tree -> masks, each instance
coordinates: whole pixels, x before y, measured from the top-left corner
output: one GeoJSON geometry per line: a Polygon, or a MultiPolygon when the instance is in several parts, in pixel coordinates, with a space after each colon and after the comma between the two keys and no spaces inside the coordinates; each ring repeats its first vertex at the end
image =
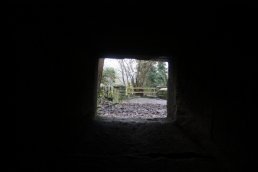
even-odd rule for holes
{"type": "Polygon", "coordinates": [[[100,58],[99,60],[98,67],[98,85],[97,86],[99,91],[100,87],[100,84],[102,80],[103,70],[104,62],[104,58],[100,58]]]}
{"type": "Polygon", "coordinates": [[[146,86],[151,87],[156,87],[158,85],[157,76],[157,71],[156,62],[151,68],[148,74],[147,79],[146,86]]]}
{"type": "Polygon", "coordinates": [[[120,70],[122,77],[122,81],[124,85],[133,86],[135,86],[136,80],[136,68],[137,60],[135,59],[122,59],[118,61],[118,62],[120,66],[120,70]]]}
{"type": "Polygon", "coordinates": [[[148,73],[149,73],[152,67],[156,62],[154,61],[141,60],[133,59],[121,59],[120,61],[119,59],[120,71],[122,75],[122,83],[123,81],[124,85],[127,85],[135,87],[143,87],[146,85],[148,73]]]}
{"type": "Polygon", "coordinates": [[[150,87],[162,86],[166,86],[167,85],[168,75],[168,70],[166,66],[166,63],[164,62],[158,61],[160,62],[158,62],[154,65],[153,65],[148,74],[147,79],[147,83],[146,85],[150,87]]]}
{"type": "Polygon", "coordinates": [[[136,82],[136,87],[142,87],[146,86],[147,78],[148,78],[148,74],[153,67],[153,65],[157,62],[153,61],[139,60],[137,62],[136,82]]]}
{"type": "Polygon", "coordinates": [[[134,59],[122,59],[118,61],[120,66],[120,70],[123,84],[135,87],[146,87],[146,86],[150,87],[163,86],[167,86],[168,75],[168,71],[166,63],[161,61],[140,60],[134,59]]]}
{"type": "Polygon", "coordinates": [[[115,82],[116,77],[117,79],[117,75],[115,69],[111,67],[106,67],[108,68],[104,68],[103,73],[102,79],[102,83],[105,85],[113,85],[115,82]]]}
{"type": "Polygon", "coordinates": [[[168,77],[167,75],[167,71],[168,71],[166,67],[165,62],[158,62],[157,69],[157,79],[161,86],[166,86],[167,84],[168,77]]]}

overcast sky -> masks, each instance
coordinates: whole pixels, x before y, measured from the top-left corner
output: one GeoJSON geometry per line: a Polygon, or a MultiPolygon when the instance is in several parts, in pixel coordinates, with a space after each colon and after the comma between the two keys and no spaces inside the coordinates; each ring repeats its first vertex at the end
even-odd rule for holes
{"type": "Polygon", "coordinates": [[[104,63],[104,68],[108,67],[112,67],[116,69],[120,69],[119,68],[118,60],[116,59],[105,58],[104,63]]]}
{"type": "MultiPolygon", "coordinates": [[[[116,71],[117,77],[118,77],[116,82],[122,84],[122,75],[120,71],[120,67],[118,61],[118,59],[106,58],[104,60],[104,68],[111,67],[115,69],[116,71]]],[[[166,61],[166,66],[168,66],[168,64],[166,61]]]]}
{"type": "MultiPolygon", "coordinates": [[[[104,61],[104,68],[108,67],[112,67],[116,69],[116,70],[119,69],[120,69],[119,64],[117,59],[107,58],[105,58],[104,61]]],[[[166,61],[166,66],[168,66],[168,64],[166,61]]]]}

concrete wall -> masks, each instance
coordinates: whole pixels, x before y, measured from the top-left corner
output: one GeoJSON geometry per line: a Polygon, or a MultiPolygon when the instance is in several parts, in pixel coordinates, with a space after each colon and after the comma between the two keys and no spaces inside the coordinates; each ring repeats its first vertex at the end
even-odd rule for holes
{"type": "Polygon", "coordinates": [[[244,167],[250,159],[251,140],[253,136],[255,115],[253,111],[255,106],[254,100],[257,93],[255,81],[256,62],[255,39],[257,35],[253,20],[254,13],[251,7],[238,5],[241,10],[227,6],[198,11],[194,10],[180,11],[172,10],[173,12],[164,9],[165,13],[161,17],[153,16],[147,21],[136,15],[128,16],[118,24],[116,19],[105,15],[100,17],[88,14],[86,9],[75,9],[65,5],[61,7],[39,6],[16,6],[10,18],[10,23],[12,27],[12,39],[14,55],[16,59],[16,101],[17,155],[21,166],[25,166],[28,161],[35,167],[43,165],[33,157],[52,160],[63,152],[80,137],[81,129],[89,124],[95,112],[97,80],[98,58],[106,54],[111,54],[155,56],[160,55],[173,57],[175,61],[176,76],[177,112],[177,120],[176,124],[198,142],[202,143],[202,139],[210,139],[223,150],[234,163],[244,167]],[[133,23],[128,21],[126,19],[133,18],[133,23]]]}

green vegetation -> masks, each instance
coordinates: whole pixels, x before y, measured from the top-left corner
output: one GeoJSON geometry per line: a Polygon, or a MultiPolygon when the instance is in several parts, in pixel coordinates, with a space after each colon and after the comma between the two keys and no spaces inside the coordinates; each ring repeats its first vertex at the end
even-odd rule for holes
{"type": "Polygon", "coordinates": [[[158,90],[157,93],[157,97],[161,98],[162,99],[167,99],[167,88],[162,88],[158,90]]]}
{"type": "Polygon", "coordinates": [[[160,98],[167,99],[167,90],[166,90],[168,77],[168,70],[166,62],[158,61],[140,60],[132,59],[122,59],[118,61],[120,69],[116,69],[112,67],[107,67],[103,69],[100,88],[98,92],[98,103],[108,100],[113,102],[118,103],[122,100],[130,96],[127,94],[128,88],[136,88],[128,94],[132,95],[144,96],[148,95],[157,96],[160,98]],[[122,82],[117,84],[118,79],[122,82]],[[164,89],[157,89],[162,88],[164,89]],[[160,90],[157,92],[155,91],[160,90]]]}
{"type": "Polygon", "coordinates": [[[161,86],[165,87],[167,86],[167,82],[168,76],[167,78],[168,72],[168,70],[165,64],[165,62],[156,62],[153,66],[152,64],[150,71],[148,72],[146,86],[150,87],[154,87],[161,86]]]}
{"type": "Polygon", "coordinates": [[[114,68],[110,67],[106,68],[104,68],[102,78],[101,83],[105,85],[112,85],[114,84],[117,77],[117,74],[114,68]]]}

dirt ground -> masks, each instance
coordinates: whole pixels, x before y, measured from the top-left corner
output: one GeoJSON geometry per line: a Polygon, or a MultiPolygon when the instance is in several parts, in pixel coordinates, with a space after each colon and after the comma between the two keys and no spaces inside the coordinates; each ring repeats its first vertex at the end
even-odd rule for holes
{"type": "Polygon", "coordinates": [[[136,98],[132,99],[126,100],[119,104],[114,104],[107,102],[101,104],[99,110],[98,108],[98,113],[99,117],[115,119],[153,119],[166,118],[167,116],[167,104],[166,106],[167,101],[166,100],[150,98],[136,98]]]}
{"type": "Polygon", "coordinates": [[[158,104],[165,105],[167,104],[167,100],[156,98],[132,98],[134,99],[125,100],[124,103],[132,103],[147,104],[158,104]]]}

